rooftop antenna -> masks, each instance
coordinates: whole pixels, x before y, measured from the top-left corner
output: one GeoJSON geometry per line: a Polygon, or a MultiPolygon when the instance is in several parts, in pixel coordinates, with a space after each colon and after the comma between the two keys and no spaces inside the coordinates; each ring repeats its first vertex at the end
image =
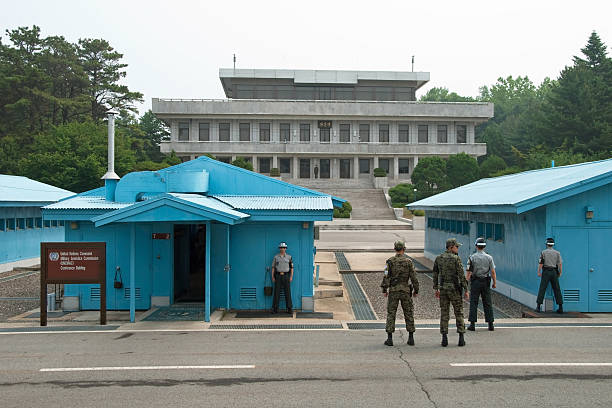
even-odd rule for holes
{"type": "Polygon", "coordinates": [[[415,57],[413,54],[412,59],[412,72],[414,72],[414,57],[415,57]]]}
{"type": "Polygon", "coordinates": [[[236,55],[234,52],[233,57],[233,68],[235,72],[236,66],[236,55]]]}

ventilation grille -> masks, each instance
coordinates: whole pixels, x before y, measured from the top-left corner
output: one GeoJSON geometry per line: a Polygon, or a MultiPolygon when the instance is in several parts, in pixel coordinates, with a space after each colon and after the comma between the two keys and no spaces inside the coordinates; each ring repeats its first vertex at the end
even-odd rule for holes
{"type": "Polygon", "coordinates": [[[563,297],[564,301],[569,302],[580,302],[580,290],[576,289],[567,289],[563,291],[563,297]]]}
{"type": "Polygon", "coordinates": [[[256,295],[256,288],[252,287],[244,287],[240,288],[240,300],[256,300],[257,296],[256,295]]]}
{"type": "MultiPolygon", "coordinates": [[[[141,288],[137,288],[139,287],[135,288],[135,298],[136,300],[140,300],[141,298],[141,288]]],[[[124,298],[126,299],[130,299],[130,288],[126,287],[125,289],[124,287],[124,298]]]]}
{"type": "Polygon", "coordinates": [[[91,287],[90,290],[90,299],[93,301],[97,300],[98,302],[100,299],[100,288],[98,287],[91,287]]]}
{"type": "Polygon", "coordinates": [[[612,302],[612,290],[599,290],[598,293],[598,301],[601,302],[612,302]]]}

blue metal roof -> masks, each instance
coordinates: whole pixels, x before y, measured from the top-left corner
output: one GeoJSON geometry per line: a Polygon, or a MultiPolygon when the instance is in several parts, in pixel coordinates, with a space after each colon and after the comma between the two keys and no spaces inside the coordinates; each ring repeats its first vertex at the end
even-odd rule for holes
{"type": "Polygon", "coordinates": [[[0,174],[0,204],[5,206],[11,203],[20,203],[20,205],[31,203],[47,203],[56,202],[66,197],[75,195],[75,193],[47,184],[36,181],[22,176],[4,175],[0,174]]]}
{"type": "Polygon", "coordinates": [[[250,210],[333,210],[333,205],[331,196],[258,196],[250,195],[246,196],[230,195],[215,195],[213,197],[237,209],[250,210]]]}
{"type": "Polygon", "coordinates": [[[100,210],[113,210],[128,207],[134,203],[124,203],[108,201],[102,196],[85,196],[77,195],[79,196],[72,197],[44,207],[44,209],[55,210],[85,210],[89,209],[100,210]]]}
{"type": "Polygon", "coordinates": [[[462,186],[410,204],[406,207],[412,209],[436,209],[454,211],[500,212],[521,213],[546,204],[608,184],[612,182],[612,159],[606,160],[535,170],[493,178],[482,179],[467,185],[462,186]]]}

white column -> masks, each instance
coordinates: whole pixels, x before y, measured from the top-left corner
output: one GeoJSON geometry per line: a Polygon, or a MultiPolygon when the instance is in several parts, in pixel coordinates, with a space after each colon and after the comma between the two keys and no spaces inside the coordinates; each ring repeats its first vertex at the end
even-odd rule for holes
{"type": "Polygon", "coordinates": [[[379,158],[378,156],[374,156],[373,161],[373,168],[378,168],[379,166],[379,158]]]}
{"type": "Polygon", "coordinates": [[[259,168],[258,157],[256,156],[252,156],[253,166],[253,171],[255,172],[259,172],[259,168]]]}
{"type": "Polygon", "coordinates": [[[292,158],[293,164],[292,168],[293,166],[292,178],[296,178],[295,179],[299,178],[299,159],[296,155],[292,158]]]}
{"type": "Polygon", "coordinates": [[[358,156],[354,156],[353,160],[353,164],[354,170],[353,178],[358,179],[359,177],[359,158],[358,156]]]}
{"type": "Polygon", "coordinates": [[[277,155],[273,155],[272,158],[272,168],[278,168],[278,157],[277,155]]]}
{"type": "Polygon", "coordinates": [[[396,180],[399,178],[399,163],[397,155],[392,158],[392,169],[393,179],[396,180]]]}

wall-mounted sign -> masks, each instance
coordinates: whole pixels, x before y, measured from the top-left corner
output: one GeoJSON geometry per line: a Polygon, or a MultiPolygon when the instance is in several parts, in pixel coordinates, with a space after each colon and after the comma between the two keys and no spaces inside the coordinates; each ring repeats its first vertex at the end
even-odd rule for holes
{"type": "Polygon", "coordinates": [[[153,233],[152,235],[152,239],[156,240],[169,240],[170,238],[170,233],[153,233]]]}
{"type": "Polygon", "coordinates": [[[318,123],[318,128],[321,129],[330,129],[332,126],[332,121],[324,120],[319,120],[318,123]]]}
{"type": "Polygon", "coordinates": [[[47,284],[100,284],[100,324],[106,324],[106,242],[41,242],[41,283],[40,316],[41,326],[47,326],[47,284]]]}

